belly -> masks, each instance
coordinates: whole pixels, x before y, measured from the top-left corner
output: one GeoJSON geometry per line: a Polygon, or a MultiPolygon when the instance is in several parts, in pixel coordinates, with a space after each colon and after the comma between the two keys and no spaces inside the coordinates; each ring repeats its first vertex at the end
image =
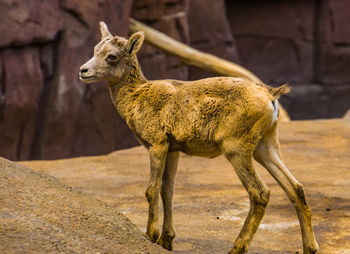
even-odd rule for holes
{"type": "Polygon", "coordinates": [[[204,141],[193,141],[193,140],[190,142],[175,142],[171,144],[170,151],[180,151],[188,155],[195,156],[210,158],[214,158],[220,155],[221,155],[221,151],[217,145],[213,143],[209,143],[204,141]]]}

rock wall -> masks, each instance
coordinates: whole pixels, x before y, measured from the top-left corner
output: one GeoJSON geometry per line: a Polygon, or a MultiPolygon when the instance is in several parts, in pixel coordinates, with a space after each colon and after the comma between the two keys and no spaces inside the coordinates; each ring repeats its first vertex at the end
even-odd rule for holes
{"type": "MultiPolygon", "coordinates": [[[[226,9],[224,0],[216,0],[214,6],[212,0],[190,0],[188,4],[188,22],[190,38],[190,45],[198,50],[209,53],[230,61],[238,62],[238,58],[235,40],[230,30],[230,26],[227,18],[226,17],[226,9]]],[[[195,67],[189,67],[189,74],[188,79],[193,80],[216,75],[195,67]]]]}
{"type": "Polygon", "coordinates": [[[245,1],[241,0],[233,1],[226,0],[227,14],[236,43],[240,63],[258,75],[263,81],[273,85],[288,82],[293,86],[292,92],[280,99],[293,119],[307,119],[341,117],[350,106],[350,46],[349,36],[350,28],[350,2],[345,0],[281,1],[268,0],[262,3],[256,0],[245,1]]]}
{"type": "MultiPolygon", "coordinates": [[[[177,40],[187,44],[189,41],[189,37],[186,12],[187,4],[187,0],[135,0],[132,15],[136,19],[155,28],[160,31],[167,34],[177,40]]],[[[141,51],[138,56],[144,73],[148,79],[158,79],[169,78],[186,80],[188,77],[188,67],[182,65],[180,61],[177,58],[167,55],[163,52],[149,45],[144,44],[141,51]]]]}
{"type": "Polygon", "coordinates": [[[116,112],[110,100],[110,96],[106,85],[96,85],[86,86],[79,81],[77,75],[80,65],[92,56],[93,47],[100,38],[97,21],[104,20],[109,24],[110,30],[117,34],[128,36],[128,19],[131,13],[132,1],[115,0],[101,1],[97,0],[87,1],[70,0],[64,1],[55,0],[51,1],[25,1],[15,0],[0,2],[0,71],[0,155],[10,159],[49,159],[109,152],[115,149],[136,144],[135,139],[122,137],[132,137],[128,129],[116,112]]]}
{"type": "MultiPolygon", "coordinates": [[[[80,1],[76,0],[28,1],[14,0],[10,1],[0,0],[0,155],[13,160],[34,159],[51,159],[83,155],[104,154],[116,149],[134,146],[136,141],[112,105],[106,84],[86,85],[78,81],[77,73],[80,65],[92,56],[93,46],[99,41],[98,20],[105,20],[113,34],[128,36],[128,18],[131,16],[173,37],[198,49],[241,64],[254,72],[266,82],[275,85],[288,81],[293,87],[292,92],[280,100],[294,119],[341,116],[350,106],[350,49],[350,14],[350,3],[345,0],[275,1],[239,0],[235,1],[223,0],[104,0],[80,1]]],[[[180,61],[148,45],[144,45],[139,57],[143,71],[149,79],[169,78],[191,80],[215,75],[199,69],[182,65],[180,61]]]]}

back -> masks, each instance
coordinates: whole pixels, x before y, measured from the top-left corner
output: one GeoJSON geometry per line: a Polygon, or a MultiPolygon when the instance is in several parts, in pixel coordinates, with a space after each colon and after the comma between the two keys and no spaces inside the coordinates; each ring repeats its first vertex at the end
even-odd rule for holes
{"type": "MultiPolygon", "coordinates": [[[[251,125],[255,123],[266,110],[266,106],[268,103],[268,112],[272,106],[271,101],[273,98],[266,88],[244,79],[229,77],[217,77],[194,81],[186,81],[168,80],[152,81],[139,87],[134,94],[135,102],[137,102],[133,108],[133,122],[136,126],[135,131],[147,142],[152,143],[154,138],[160,138],[157,134],[170,138],[173,144],[173,148],[194,155],[206,156],[205,151],[211,154],[217,154],[213,151],[217,149],[217,143],[220,142],[220,137],[227,135],[227,132],[233,132],[229,135],[241,136],[242,128],[237,128],[234,126],[245,125],[245,129],[249,131],[251,125]]],[[[220,150],[216,152],[220,155],[220,150]]]]}

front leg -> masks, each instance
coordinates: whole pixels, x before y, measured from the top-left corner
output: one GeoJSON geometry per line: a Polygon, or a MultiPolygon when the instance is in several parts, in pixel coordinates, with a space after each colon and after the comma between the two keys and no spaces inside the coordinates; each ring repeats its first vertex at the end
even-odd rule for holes
{"type": "Polygon", "coordinates": [[[163,203],[164,218],[163,223],[163,227],[162,234],[158,242],[162,246],[168,250],[173,250],[173,242],[176,234],[174,227],[172,211],[172,203],[174,188],[174,183],[178,162],[179,156],[179,152],[170,152],[167,157],[166,162],[165,170],[163,174],[161,188],[161,195],[163,203]]]}
{"type": "Polygon", "coordinates": [[[149,205],[149,211],[147,227],[147,231],[146,233],[152,242],[157,242],[159,237],[158,218],[158,209],[160,186],[165,166],[165,163],[168,151],[168,144],[156,144],[158,145],[153,145],[149,147],[150,163],[150,176],[145,195],[148,201],[149,205]]]}

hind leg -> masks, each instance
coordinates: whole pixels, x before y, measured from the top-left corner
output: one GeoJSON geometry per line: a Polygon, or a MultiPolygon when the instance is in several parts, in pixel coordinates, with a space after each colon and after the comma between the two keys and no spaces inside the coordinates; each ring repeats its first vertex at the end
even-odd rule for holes
{"type": "Polygon", "coordinates": [[[304,254],[309,254],[316,253],[318,249],[318,245],[315,238],[311,220],[311,211],[307,203],[304,190],[302,186],[289,171],[283,162],[279,148],[279,144],[276,129],[278,124],[275,124],[268,133],[266,133],[257,146],[254,152],[254,158],[262,165],[266,168],[284,190],[291,201],[296,211],[300,224],[302,235],[304,254]]]}
{"type": "Polygon", "coordinates": [[[247,191],[249,195],[250,203],[250,209],[248,215],[242,228],[234,244],[231,254],[246,253],[253,237],[256,232],[263,217],[265,212],[265,209],[268,203],[270,194],[269,190],[265,184],[262,180],[257,174],[253,168],[252,163],[252,152],[243,150],[239,148],[234,150],[239,152],[232,152],[232,146],[223,147],[223,152],[226,158],[230,161],[234,168],[239,178],[247,191]]]}

